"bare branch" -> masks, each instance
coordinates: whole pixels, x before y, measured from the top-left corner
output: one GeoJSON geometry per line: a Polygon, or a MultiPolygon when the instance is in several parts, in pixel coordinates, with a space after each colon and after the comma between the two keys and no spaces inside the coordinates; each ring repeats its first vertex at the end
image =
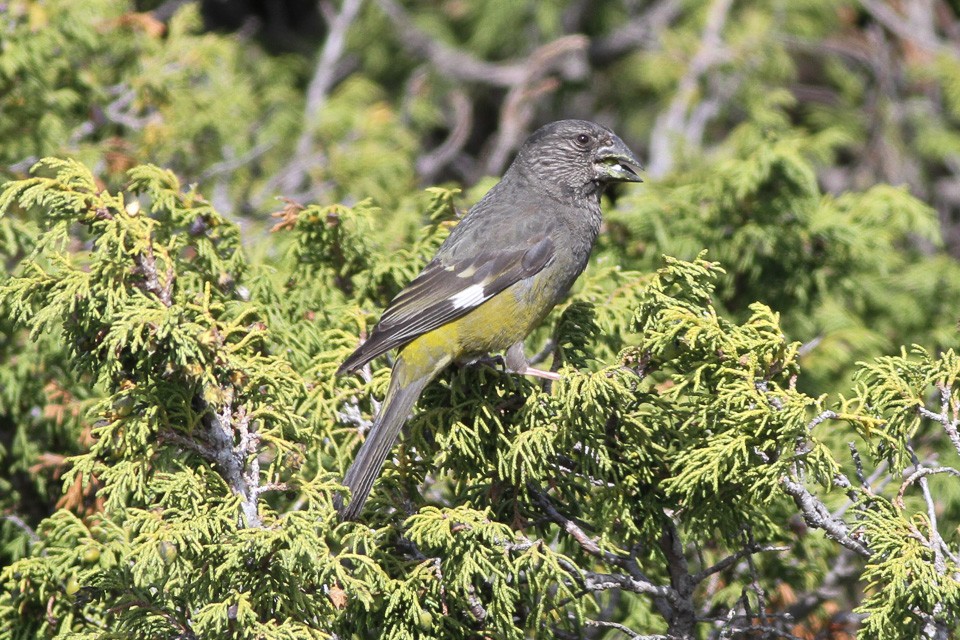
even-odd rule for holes
{"type": "Polygon", "coordinates": [[[925,467],[921,465],[902,483],[894,502],[900,509],[904,508],[903,498],[906,490],[909,486],[918,480],[925,477],[944,473],[960,478],[960,471],[951,467],[925,467]]]}
{"type": "Polygon", "coordinates": [[[941,399],[941,412],[938,414],[933,412],[921,405],[917,408],[920,415],[926,418],[940,423],[944,428],[949,438],[960,455],[960,432],[957,431],[960,426],[960,419],[956,418],[956,411],[952,420],[950,416],[952,396],[952,391],[949,385],[938,383],[937,387],[940,393],[941,399]]]}
{"type": "MultiPolygon", "coordinates": [[[[881,461],[869,477],[864,476],[862,460],[854,442],[849,442],[848,446],[855,465],[855,471],[861,486],[861,490],[869,496],[875,496],[887,486],[892,480],[892,476],[888,472],[889,463],[885,460],[881,461]]],[[[840,507],[832,512],[832,518],[841,519],[846,512],[857,501],[857,493],[852,489],[852,485],[847,478],[841,476],[846,484],[839,482],[839,476],[834,479],[837,484],[849,489],[848,494],[849,499],[840,507]]]]}
{"type": "MultiPolygon", "coordinates": [[[[907,444],[907,449],[910,454],[913,463],[917,470],[901,487],[896,499],[897,504],[902,508],[903,504],[902,499],[903,493],[912,480],[918,479],[926,504],[930,530],[929,535],[929,540],[924,542],[934,552],[934,566],[937,572],[943,576],[946,572],[946,564],[943,551],[946,546],[939,532],[936,508],[931,494],[926,476],[931,474],[920,473],[926,469],[920,461],[911,444],[907,444]]],[[[960,477],[960,473],[951,468],[946,467],[937,469],[942,472],[951,472],[960,477]]],[[[935,626],[939,626],[939,620],[935,626]]]]}
{"type": "Polygon", "coordinates": [[[745,557],[749,556],[756,553],[773,551],[777,552],[790,550],[790,547],[784,546],[762,545],[751,544],[747,547],[742,549],[711,566],[699,572],[693,576],[694,582],[699,583],[711,575],[725,570],[731,567],[745,557]]]}
{"type": "Polygon", "coordinates": [[[6,514],[1,517],[22,530],[29,538],[32,544],[39,543],[41,539],[34,529],[29,526],[25,521],[15,514],[6,514]]]}
{"type": "Polygon", "coordinates": [[[917,28],[914,22],[897,13],[890,4],[876,0],[860,0],[860,4],[871,16],[875,20],[902,40],[908,41],[933,54],[950,56],[956,59],[960,56],[954,47],[941,41],[930,31],[917,28]]]}
{"type": "Polygon", "coordinates": [[[725,59],[726,54],[722,44],[722,34],[733,0],[714,0],[709,8],[699,47],[691,60],[686,72],[680,79],[677,91],[667,109],[658,116],[651,136],[649,174],[653,177],[661,177],[672,169],[674,161],[673,149],[678,137],[683,137],[687,124],[687,115],[695,97],[700,80],[707,71],[725,59]]]}
{"type": "Polygon", "coordinates": [[[390,19],[399,32],[398,41],[411,55],[428,60],[437,70],[445,76],[459,80],[504,87],[512,86],[522,81],[525,74],[524,62],[491,63],[480,60],[458,49],[434,40],[416,26],[401,5],[393,0],[377,0],[378,6],[390,19]]]}
{"type": "Polygon", "coordinates": [[[313,134],[317,116],[325,105],[336,79],[337,64],[342,56],[346,45],[346,35],[356,18],[364,0],[344,0],[340,10],[329,24],[329,30],[306,93],[302,129],[293,157],[279,175],[279,187],[283,193],[292,193],[298,189],[307,172],[313,148],[313,134]]]}
{"type": "Polygon", "coordinates": [[[679,640],[678,636],[656,634],[658,635],[645,635],[637,633],[628,627],[622,624],[614,622],[598,620],[585,620],[584,624],[589,627],[612,629],[619,631],[632,640],[679,640]]]}
{"type": "Polygon", "coordinates": [[[264,493],[272,491],[288,491],[290,488],[287,483],[279,482],[275,482],[256,487],[256,493],[258,496],[264,493]]]}
{"type": "Polygon", "coordinates": [[[430,180],[437,175],[442,168],[446,166],[459,154],[469,137],[473,121],[472,105],[464,92],[456,89],[450,92],[449,100],[452,110],[452,124],[449,135],[439,146],[417,160],[417,171],[423,179],[430,180]]]}
{"type": "Polygon", "coordinates": [[[814,418],[808,423],[807,428],[808,433],[827,420],[837,418],[837,413],[831,410],[826,410],[814,418]]]}
{"type": "Polygon", "coordinates": [[[621,589],[632,592],[666,598],[673,601],[676,597],[676,592],[669,587],[654,584],[643,580],[639,580],[623,574],[605,574],[588,571],[582,571],[585,588],[590,591],[601,591],[611,589],[621,589]]]}
{"type": "Polygon", "coordinates": [[[517,148],[528,133],[534,114],[533,106],[536,98],[553,91],[559,86],[559,80],[547,78],[550,74],[559,71],[566,77],[575,78],[585,76],[588,68],[585,55],[589,40],[583,35],[569,35],[557,39],[540,47],[531,53],[522,66],[522,72],[505,97],[500,116],[500,125],[491,150],[484,165],[485,171],[491,175],[501,173],[513,150],[517,148]]]}
{"type": "Polygon", "coordinates": [[[589,46],[588,54],[591,64],[598,65],[608,64],[623,56],[641,48],[651,48],[659,42],[660,35],[681,13],[683,3],[678,0],[662,0],[652,6],[642,14],[634,18],[608,35],[594,39],[589,46]]]}
{"type": "MultiPolygon", "coordinates": [[[[272,149],[276,145],[276,141],[267,141],[256,145],[243,155],[236,157],[226,157],[221,161],[209,166],[197,178],[197,182],[203,182],[219,175],[231,173],[244,166],[254,161],[272,149]]],[[[228,155],[233,155],[231,151],[228,155]]]]}
{"type": "Polygon", "coordinates": [[[474,587],[471,585],[467,587],[467,598],[470,614],[479,622],[483,622],[487,616],[487,612],[479,598],[476,595],[474,587]]]}
{"type": "Polygon", "coordinates": [[[785,476],[780,479],[785,491],[793,500],[800,509],[806,523],[811,527],[821,529],[832,539],[847,548],[865,557],[871,556],[871,551],[861,543],[851,537],[848,527],[843,521],[832,517],[825,505],[799,482],[792,478],[785,476]]]}
{"type": "Polygon", "coordinates": [[[602,550],[597,541],[591,538],[574,522],[559,512],[546,494],[532,483],[528,483],[528,489],[537,503],[545,512],[550,519],[559,525],[579,544],[581,548],[589,554],[603,559],[614,564],[619,564],[625,559],[621,556],[611,552],[602,550]]]}
{"type": "Polygon", "coordinates": [[[241,497],[241,505],[246,526],[252,528],[262,525],[258,512],[259,482],[259,459],[253,455],[248,466],[246,458],[256,451],[260,437],[249,429],[249,420],[243,408],[238,411],[235,424],[231,402],[226,402],[219,413],[203,400],[203,404],[207,411],[205,420],[208,426],[207,432],[213,457],[227,483],[235,494],[241,497]],[[239,436],[239,444],[234,445],[235,431],[239,436]]]}

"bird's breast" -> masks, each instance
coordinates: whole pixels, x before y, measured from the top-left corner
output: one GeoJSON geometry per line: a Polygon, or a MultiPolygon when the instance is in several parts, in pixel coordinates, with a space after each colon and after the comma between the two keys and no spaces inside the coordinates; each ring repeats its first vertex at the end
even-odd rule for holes
{"type": "Polygon", "coordinates": [[[517,282],[453,323],[457,333],[457,358],[462,359],[493,352],[501,351],[522,340],[543,321],[556,304],[562,300],[586,265],[586,257],[579,259],[569,253],[557,256],[554,261],[537,274],[517,282]]]}

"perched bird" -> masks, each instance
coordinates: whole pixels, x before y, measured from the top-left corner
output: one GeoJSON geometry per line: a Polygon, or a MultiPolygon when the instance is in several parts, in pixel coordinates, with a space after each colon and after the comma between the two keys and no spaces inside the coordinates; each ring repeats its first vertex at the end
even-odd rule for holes
{"type": "Polygon", "coordinates": [[[524,353],[523,340],[564,296],[585,267],[601,225],[600,197],[606,185],[616,182],[640,182],[638,159],[610,129],[588,121],[562,120],[541,127],[526,140],[503,177],[460,221],[422,272],[394,298],[367,339],[339,368],[337,374],[352,372],[393,348],[399,348],[384,403],[343,482],[352,491],[350,503],[337,505],[342,519],[356,519],[402,426],[425,386],[448,364],[506,350],[504,362],[509,371],[557,380],[557,373],[530,368],[524,353]]]}

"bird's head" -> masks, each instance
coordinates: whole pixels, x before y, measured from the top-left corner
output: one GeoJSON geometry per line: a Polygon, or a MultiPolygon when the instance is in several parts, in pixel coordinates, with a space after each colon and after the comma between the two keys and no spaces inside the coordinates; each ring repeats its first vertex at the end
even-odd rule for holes
{"type": "Polygon", "coordinates": [[[607,184],[619,182],[642,182],[638,174],[641,169],[641,163],[620,138],[609,129],[595,123],[581,120],[562,120],[545,125],[533,133],[522,145],[515,162],[516,168],[533,179],[536,184],[557,195],[577,197],[601,192],[607,184]]]}

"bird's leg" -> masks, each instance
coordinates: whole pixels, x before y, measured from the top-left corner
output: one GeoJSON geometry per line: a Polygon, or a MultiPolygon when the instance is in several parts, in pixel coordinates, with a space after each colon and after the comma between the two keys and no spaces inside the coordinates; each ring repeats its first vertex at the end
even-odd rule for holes
{"type": "Polygon", "coordinates": [[[511,346],[505,353],[504,362],[507,370],[514,373],[542,378],[550,380],[559,380],[560,376],[557,372],[538,369],[530,366],[525,355],[523,342],[521,341],[511,346]]]}

